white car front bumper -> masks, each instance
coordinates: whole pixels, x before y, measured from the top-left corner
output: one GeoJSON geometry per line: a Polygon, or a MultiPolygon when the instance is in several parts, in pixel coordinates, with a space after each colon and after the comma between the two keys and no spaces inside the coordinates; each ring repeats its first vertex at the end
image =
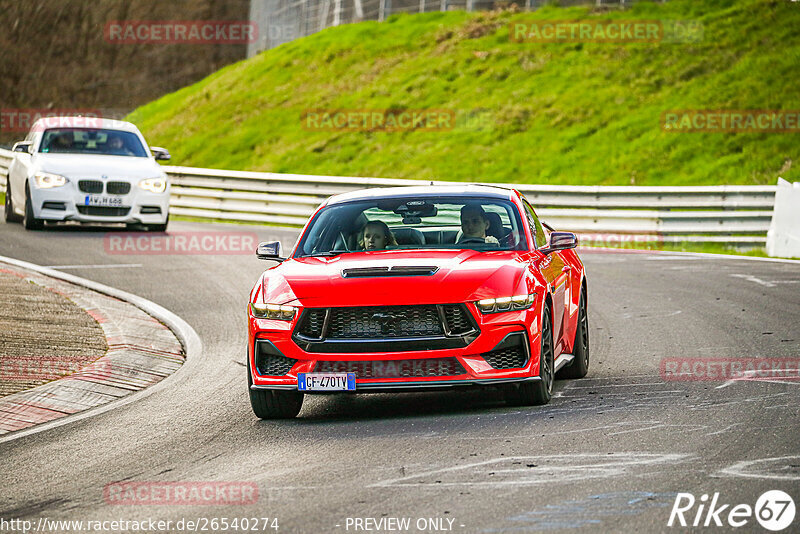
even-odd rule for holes
{"type": "Polygon", "coordinates": [[[39,188],[31,182],[30,191],[34,217],[49,221],[61,221],[162,224],[167,222],[169,203],[169,185],[164,193],[154,193],[142,189],[132,179],[129,193],[121,195],[109,194],[105,192],[96,194],[79,191],[77,181],[71,180],[62,187],[48,188],[39,188]],[[87,205],[87,197],[102,197],[112,200],[114,204],[109,206],[95,206],[87,205]]]}

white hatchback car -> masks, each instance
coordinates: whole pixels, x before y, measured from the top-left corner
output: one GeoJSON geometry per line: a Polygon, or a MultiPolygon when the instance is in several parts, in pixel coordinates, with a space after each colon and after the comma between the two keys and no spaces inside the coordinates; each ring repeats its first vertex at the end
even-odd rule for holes
{"type": "Polygon", "coordinates": [[[63,221],[125,223],[131,226],[144,225],[148,230],[165,231],[168,223],[169,187],[167,176],[155,160],[169,160],[169,154],[164,148],[148,147],[138,128],[129,122],[89,117],[48,117],[36,120],[25,140],[13,145],[13,158],[9,167],[6,187],[5,218],[8,223],[22,221],[26,229],[40,229],[45,221],[63,221]]]}

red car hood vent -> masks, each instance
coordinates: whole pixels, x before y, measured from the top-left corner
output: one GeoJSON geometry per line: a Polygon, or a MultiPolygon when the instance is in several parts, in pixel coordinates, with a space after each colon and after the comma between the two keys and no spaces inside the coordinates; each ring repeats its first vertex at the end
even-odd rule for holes
{"type": "Polygon", "coordinates": [[[377,266],[375,267],[369,267],[347,268],[341,271],[343,278],[359,278],[382,277],[407,276],[433,276],[440,268],[436,266],[377,266]]]}

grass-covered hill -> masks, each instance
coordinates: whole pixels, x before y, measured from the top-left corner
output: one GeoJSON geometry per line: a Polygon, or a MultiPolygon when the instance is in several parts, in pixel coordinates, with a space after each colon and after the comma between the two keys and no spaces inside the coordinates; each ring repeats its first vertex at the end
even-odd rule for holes
{"type": "Polygon", "coordinates": [[[530,13],[507,11],[484,13],[449,12],[394,16],[384,23],[364,22],[325,30],[225,68],[195,84],[139,108],[131,116],[152,144],[169,147],[177,165],[311,174],[529,183],[654,185],[773,184],[778,176],[800,181],[800,133],[674,133],[661,130],[661,113],[678,109],[800,109],[800,4],[782,0],[671,0],[665,3],[640,2],[627,11],[549,7],[530,13]],[[703,24],[703,39],[696,43],[520,43],[509,40],[509,22],[543,19],[582,19],[595,18],[695,20],[703,24]],[[302,115],[307,109],[449,109],[456,113],[456,127],[450,131],[365,132],[310,131],[302,126],[302,115]]]}

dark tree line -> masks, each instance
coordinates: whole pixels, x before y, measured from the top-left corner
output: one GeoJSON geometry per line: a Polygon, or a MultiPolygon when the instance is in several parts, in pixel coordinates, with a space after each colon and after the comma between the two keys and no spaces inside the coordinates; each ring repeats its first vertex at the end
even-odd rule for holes
{"type": "MultiPolygon", "coordinates": [[[[107,41],[103,30],[111,20],[146,20],[169,21],[208,20],[248,20],[250,0],[0,0],[0,109],[101,109],[121,115],[142,104],[194,82],[228,64],[245,58],[246,44],[116,44],[107,41]]],[[[0,143],[21,137],[18,133],[0,132],[0,143]]]]}

